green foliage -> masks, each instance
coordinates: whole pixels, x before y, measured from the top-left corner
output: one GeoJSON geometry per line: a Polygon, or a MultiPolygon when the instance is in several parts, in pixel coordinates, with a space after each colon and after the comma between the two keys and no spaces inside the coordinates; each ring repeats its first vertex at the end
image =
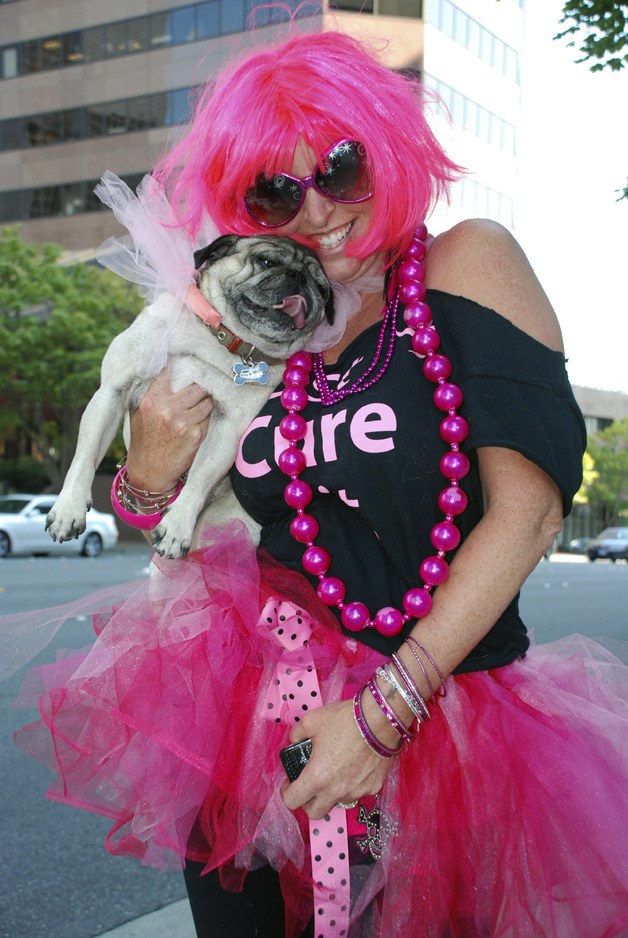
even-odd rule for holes
{"type": "Polygon", "coordinates": [[[576,36],[580,43],[579,50],[581,57],[576,61],[583,62],[593,59],[597,60],[589,67],[592,72],[600,71],[606,68],[617,71],[624,67],[628,61],[628,3],[611,0],[565,0],[560,25],[568,24],[555,38],[575,37],[567,44],[572,47],[576,45],[576,36]]]}
{"type": "Polygon", "coordinates": [[[583,485],[589,503],[603,506],[606,525],[619,523],[622,515],[628,511],[628,418],[614,421],[608,428],[589,438],[588,449],[590,470],[583,485]]]}
{"type": "Polygon", "coordinates": [[[32,457],[23,457],[17,460],[0,460],[0,492],[5,488],[9,491],[38,494],[48,486],[49,482],[48,474],[42,463],[32,457]]]}
{"type": "Polygon", "coordinates": [[[0,229],[0,395],[5,413],[2,424],[19,426],[25,431],[40,453],[51,483],[56,488],[61,485],[74,451],[81,414],[99,383],[101,359],[112,338],[129,324],[142,306],[134,287],[107,271],[90,265],[59,266],[61,247],[53,244],[24,244],[15,228],[0,229]]]}

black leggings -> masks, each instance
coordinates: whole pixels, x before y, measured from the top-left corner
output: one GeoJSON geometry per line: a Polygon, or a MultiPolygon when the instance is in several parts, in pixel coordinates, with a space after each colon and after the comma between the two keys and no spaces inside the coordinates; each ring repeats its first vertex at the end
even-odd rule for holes
{"type": "MultiPolygon", "coordinates": [[[[184,876],[189,899],[198,938],[281,938],[285,935],[284,924],[284,905],[277,874],[270,866],[262,867],[247,874],[242,892],[236,893],[226,891],[220,886],[217,870],[201,876],[204,864],[187,861],[184,876]]],[[[314,935],[312,921],[303,934],[303,938],[310,938],[314,935]]]]}

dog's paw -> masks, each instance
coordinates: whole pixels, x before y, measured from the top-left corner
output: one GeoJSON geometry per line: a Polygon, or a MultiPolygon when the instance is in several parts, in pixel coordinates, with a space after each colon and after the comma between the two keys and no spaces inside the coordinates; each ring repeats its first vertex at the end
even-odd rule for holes
{"type": "Polygon", "coordinates": [[[61,542],[78,538],[86,529],[86,515],[92,503],[75,499],[64,499],[58,498],[46,518],[45,530],[47,530],[53,541],[61,542]]]}
{"type": "Polygon", "coordinates": [[[151,536],[151,542],[156,552],[161,556],[168,559],[178,559],[186,556],[190,549],[192,537],[192,532],[183,528],[165,517],[154,530],[151,536]]]}

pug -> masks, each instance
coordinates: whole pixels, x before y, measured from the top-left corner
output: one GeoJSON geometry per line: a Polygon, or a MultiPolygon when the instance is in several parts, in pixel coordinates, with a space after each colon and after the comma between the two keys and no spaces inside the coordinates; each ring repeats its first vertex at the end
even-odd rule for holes
{"type": "MultiPolygon", "coordinates": [[[[157,553],[169,558],[184,556],[192,545],[198,518],[212,525],[238,515],[258,541],[259,528],[239,507],[226,476],[234,462],[240,437],[281,379],[285,361],[295,352],[303,349],[312,333],[325,317],[333,322],[333,301],[331,287],[314,252],[289,238],[267,235],[247,237],[226,234],[193,255],[199,275],[195,302],[188,301],[175,328],[168,331],[168,366],[174,393],[194,382],[206,390],[214,402],[205,439],[200,446],[180,494],[155,527],[152,538],[157,553]]],[[[150,361],[167,327],[172,308],[171,298],[163,294],[141,311],[129,328],[113,340],[102,361],[101,385],[83,413],[76,451],[59,496],[47,517],[46,526],[53,540],[65,541],[80,535],[85,529],[94,475],[125,415],[128,436],[128,412],[139,405],[151,381],[140,361],[150,361]]]]}

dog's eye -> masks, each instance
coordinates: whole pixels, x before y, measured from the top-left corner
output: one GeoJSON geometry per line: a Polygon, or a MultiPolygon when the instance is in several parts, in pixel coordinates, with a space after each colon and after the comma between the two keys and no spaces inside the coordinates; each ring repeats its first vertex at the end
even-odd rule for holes
{"type": "Polygon", "coordinates": [[[272,260],[266,257],[257,257],[256,262],[260,267],[268,269],[276,266],[276,263],[272,260]]]}

